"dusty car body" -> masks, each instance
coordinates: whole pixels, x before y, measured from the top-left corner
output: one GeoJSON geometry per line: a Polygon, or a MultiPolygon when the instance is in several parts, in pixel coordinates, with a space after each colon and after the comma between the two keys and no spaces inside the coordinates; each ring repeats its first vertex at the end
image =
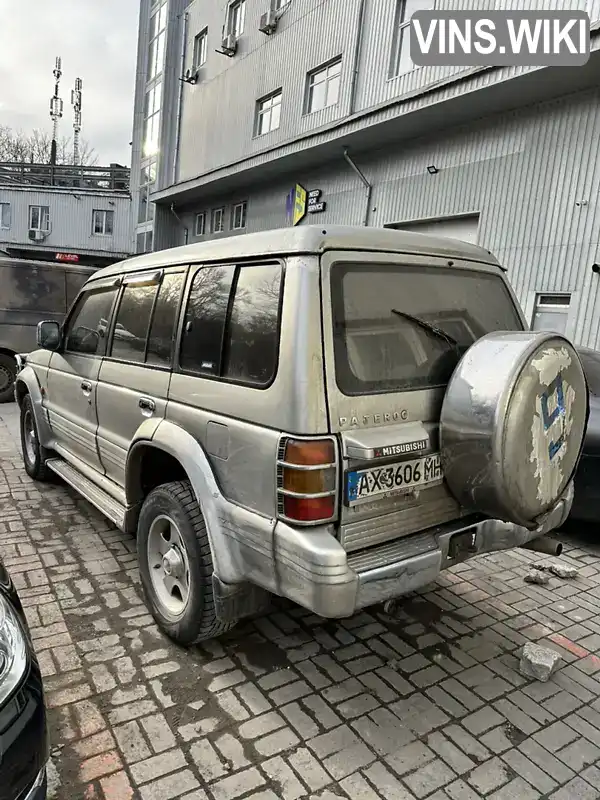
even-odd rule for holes
{"type": "Polygon", "coordinates": [[[58,474],[122,529],[137,535],[140,573],[150,609],[163,630],[183,645],[216,635],[242,617],[263,608],[271,593],[286,597],[327,618],[348,617],[358,609],[427,586],[445,568],[478,553],[524,545],[560,525],[568,515],[588,412],[587,389],[581,363],[571,344],[560,335],[528,332],[503,269],[487,250],[453,240],[380,229],[303,226],[160,251],[103,269],[88,281],[62,327],[50,321],[39,325],[39,346],[16,379],[25,467],[35,480],[58,474]]]}

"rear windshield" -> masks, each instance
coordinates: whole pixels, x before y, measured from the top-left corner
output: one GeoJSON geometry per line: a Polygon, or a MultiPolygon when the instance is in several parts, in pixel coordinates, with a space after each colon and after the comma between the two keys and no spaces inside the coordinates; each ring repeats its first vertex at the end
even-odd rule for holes
{"type": "Polygon", "coordinates": [[[486,333],[502,330],[521,330],[523,326],[503,279],[498,275],[462,269],[375,264],[346,263],[333,266],[331,278],[335,366],[338,386],[345,395],[353,395],[432,388],[446,384],[461,356],[471,344],[486,333]],[[427,330],[419,321],[434,327],[437,331],[427,330]]]}

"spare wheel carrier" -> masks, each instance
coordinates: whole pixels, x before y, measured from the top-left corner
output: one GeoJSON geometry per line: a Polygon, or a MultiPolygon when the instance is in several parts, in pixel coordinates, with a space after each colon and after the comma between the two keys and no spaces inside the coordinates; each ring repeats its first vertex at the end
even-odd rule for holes
{"type": "Polygon", "coordinates": [[[561,335],[547,332],[497,332],[486,335],[473,344],[463,356],[449,382],[443,402],[440,423],[440,449],[445,478],[452,493],[462,506],[495,518],[533,529],[562,496],[573,477],[581,454],[589,411],[588,388],[581,361],[573,345],[561,335]]]}

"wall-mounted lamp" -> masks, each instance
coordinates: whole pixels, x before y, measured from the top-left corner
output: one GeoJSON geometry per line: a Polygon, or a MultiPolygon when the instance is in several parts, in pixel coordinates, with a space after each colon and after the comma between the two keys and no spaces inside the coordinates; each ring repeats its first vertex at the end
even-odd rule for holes
{"type": "Polygon", "coordinates": [[[437,174],[439,171],[435,165],[429,165],[428,167],[427,165],[427,170],[429,173],[430,174],[437,174]]]}

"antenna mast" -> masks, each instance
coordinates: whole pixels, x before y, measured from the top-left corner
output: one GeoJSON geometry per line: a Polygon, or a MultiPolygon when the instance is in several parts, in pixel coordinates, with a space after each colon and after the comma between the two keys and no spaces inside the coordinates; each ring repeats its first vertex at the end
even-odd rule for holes
{"type": "Polygon", "coordinates": [[[61,57],[57,57],[53,73],[55,80],[54,94],[51,99],[50,104],[50,116],[53,121],[53,128],[51,148],[50,162],[52,166],[56,166],[57,150],[57,142],[58,122],[63,114],[63,102],[59,95],[59,85],[62,74],[62,67],[61,57]]]}
{"type": "Polygon", "coordinates": [[[76,78],[75,83],[75,87],[71,93],[71,103],[73,107],[74,120],[73,121],[73,128],[74,132],[73,139],[73,163],[75,166],[79,165],[80,151],[80,137],[82,117],[81,113],[82,103],[82,82],[81,78],[76,78]]]}

